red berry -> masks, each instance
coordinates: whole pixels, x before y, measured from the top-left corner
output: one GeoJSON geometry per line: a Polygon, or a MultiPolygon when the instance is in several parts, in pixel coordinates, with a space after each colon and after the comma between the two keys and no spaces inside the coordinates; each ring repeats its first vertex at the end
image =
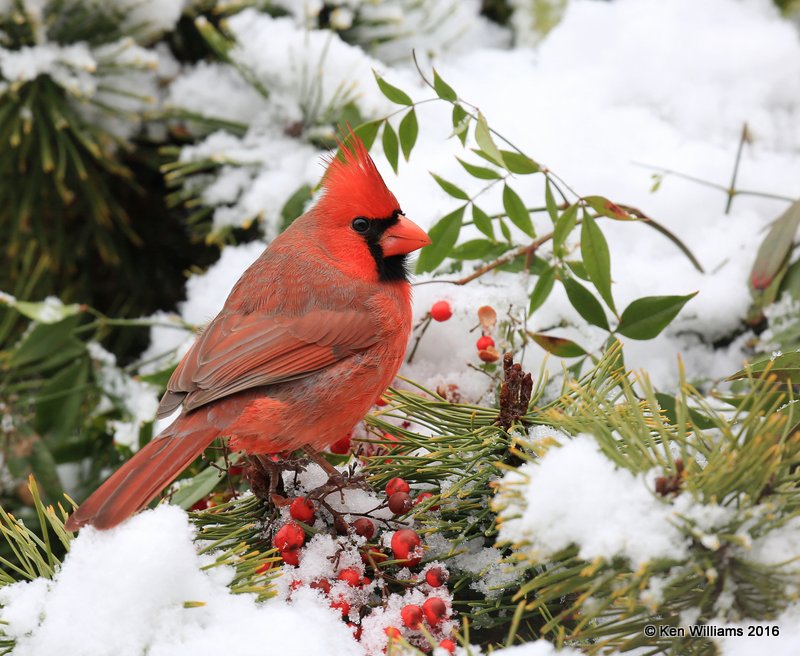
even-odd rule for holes
{"type": "Polygon", "coordinates": [[[433,319],[439,322],[447,321],[452,315],[452,309],[449,302],[441,300],[434,303],[430,311],[430,314],[433,319]]]}
{"type": "Polygon", "coordinates": [[[337,441],[330,445],[329,449],[332,453],[340,455],[346,455],[350,453],[351,449],[351,434],[349,433],[337,441]]]}
{"type": "Polygon", "coordinates": [[[452,654],[455,654],[456,645],[454,641],[449,639],[444,639],[439,643],[439,647],[447,651],[452,654]]]}
{"type": "Polygon", "coordinates": [[[347,568],[340,571],[337,577],[338,579],[347,582],[351,586],[359,586],[361,579],[361,575],[355,569],[351,568],[347,568]]]}
{"type": "Polygon", "coordinates": [[[432,587],[439,587],[445,584],[449,577],[447,571],[440,567],[431,567],[426,573],[426,582],[432,587]]]}
{"type": "MultiPolygon", "coordinates": [[[[383,436],[384,440],[397,443],[399,441],[398,438],[387,432],[383,436]]],[[[390,458],[385,458],[384,461],[386,464],[390,464],[393,460],[390,458]]],[[[390,446],[387,445],[383,447],[387,451],[391,450],[390,446]]]]}
{"type": "Polygon", "coordinates": [[[270,561],[272,562],[267,562],[260,565],[256,568],[255,573],[260,575],[265,573],[271,569],[274,565],[274,562],[270,561]]]}
{"type": "Polygon", "coordinates": [[[377,400],[375,404],[379,407],[384,407],[389,404],[388,403],[382,396],[377,399],[377,400]]]}
{"type": "Polygon", "coordinates": [[[479,351],[487,349],[496,345],[492,337],[487,335],[485,335],[477,339],[476,346],[479,351]]]}
{"type": "Polygon", "coordinates": [[[396,492],[389,497],[388,504],[389,508],[394,515],[397,516],[405,514],[413,505],[411,498],[407,492],[396,492]]]}
{"type": "Polygon", "coordinates": [[[362,629],[360,626],[356,625],[351,622],[347,622],[347,626],[351,628],[354,638],[356,641],[360,640],[362,629]]]}
{"type": "Polygon", "coordinates": [[[397,640],[401,637],[401,633],[396,627],[390,626],[385,628],[385,632],[387,636],[388,636],[390,640],[397,640]]]}
{"type": "Polygon", "coordinates": [[[328,594],[331,588],[331,584],[327,578],[322,578],[312,581],[308,586],[313,589],[318,589],[323,591],[323,593],[328,594]]]}
{"type": "Polygon", "coordinates": [[[387,497],[391,497],[395,493],[399,492],[410,493],[410,486],[404,479],[400,478],[392,478],[386,485],[385,490],[387,497]]]}
{"type": "Polygon", "coordinates": [[[294,499],[290,506],[290,516],[294,519],[309,524],[313,524],[315,519],[315,507],[312,501],[302,496],[294,499]]]}
{"type": "Polygon", "coordinates": [[[237,476],[242,474],[244,468],[240,465],[230,465],[227,470],[229,475],[232,476],[237,476]]]}
{"type": "Polygon", "coordinates": [[[342,617],[347,617],[350,612],[350,605],[346,600],[340,599],[330,603],[330,607],[337,610],[341,612],[342,617]]]}
{"type": "Polygon", "coordinates": [[[374,536],[375,532],[375,525],[369,518],[359,518],[352,523],[352,527],[357,535],[364,537],[368,540],[374,536]]]}
{"type": "Polygon", "coordinates": [[[205,510],[209,507],[210,503],[208,498],[203,498],[190,507],[190,511],[200,511],[205,510]]]}
{"type": "Polygon", "coordinates": [[[293,548],[291,549],[281,550],[280,554],[285,564],[295,566],[299,566],[300,554],[300,550],[297,548],[293,548]]]}
{"type": "Polygon", "coordinates": [[[435,626],[439,623],[446,617],[447,611],[446,604],[441,598],[435,597],[429,597],[423,604],[422,610],[426,620],[431,627],[435,626]]]}
{"type": "Polygon", "coordinates": [[[410,604],[403,607],[401,611],[401,618],[405,626],[412,629],[416,629],[422,621],[423,615],[422,609],[419,606],[410,604]]]}
{"type": "Polygon", "coordinates": [[[395,558],[405,565],[409,566],[413,566],[419,563],[422,557],[417,553],[421,545],[421,540],[418,534],[412,529],[400,529],[393,534],[391,541],[391,547],[395,558]]]}
{"type": "MultiPolygon", "coordinates": [[[[417,505],[426,501],[434,496],[431,492],[422,492],[416,497],[414,501],[414,505],[417,505]]],[[[429,510],[434,511],[439,510],[441,506],[437,505],[429,507],[429,510]]]]}
{"type": "Polygon", "coordinates": [[[291,549],[297,549],[303,545],[305,541],[305,534],[302,528],[293,522],[289,522],[284,525],[276,534],[273,539],[273,544],[278,550],[283,551],[291,549]]]}
{"type": "Polygon", "coordinates": [[[371,584],[372,580],[365,576],[362,576],[360,580],[360,586],[365,587],[371,584]]]}

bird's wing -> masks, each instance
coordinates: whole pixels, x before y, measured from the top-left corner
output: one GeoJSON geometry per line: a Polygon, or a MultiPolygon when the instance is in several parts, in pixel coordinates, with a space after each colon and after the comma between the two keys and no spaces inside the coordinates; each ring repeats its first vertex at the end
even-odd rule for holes
{"type": "Polygon", "coordinates": [[[181,404],[188,410],[246,389],[301,378],[371,346],[379,340],[370,312],[362,310],[317,310],[298,317],[270,316],[260,312],[249,314],[222,314],[213,321],[186,354],[171,377],[158,411],[158,417],[167,416],[181,404]]]}

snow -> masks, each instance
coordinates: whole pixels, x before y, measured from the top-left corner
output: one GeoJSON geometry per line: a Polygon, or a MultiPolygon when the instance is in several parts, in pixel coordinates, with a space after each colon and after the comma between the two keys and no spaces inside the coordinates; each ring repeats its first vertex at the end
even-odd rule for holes
{"type": "Polygon", "coordinates": [[[504,648],[492,652],[493,656],[578,656],[581,652],[568,647],[558,650],[550,643],[544,640],[539,640],[528,643],[504,648]]]}
{"type": "Polygon", "coordinates": [[[583,435],[550,448],[540,460],[523,465],[516,471],[507,473],[501,483],[500,511],[499,540],[521,546],[522,551],[532,559],[545,558],[575,544],[579,547],[579,558],[589,561],[599,558],[627,557],[635,568],[657,558],[681,559],[688,555],[688,541],[672,523],[673,512],[669,504],[659,499],[641,476],[635,476],[627,470],[618,468],[604,455],[593,437],[583,435]],[[521,489],[522,501],[513,493],[521,489]]]}
{"type": "Polygon", "coordinates": [[[225,565],[204,569],[213,559],[198,555],[192,540],[193,531],[183,510],[164,504],[153,511],[146,511],[115,529],[103,532],[85,528],[72,544],[72,549],[52,582],[43,579],[19,583],[0,589],[1,619],[7,623],[6,632],[17,639],[16,656],[47,656],[66,653],[76,656],[183,656],[199,656],[226,653],[257,656],[264,653],[265,644],[271,653],[301,656],[349,656],[363,653],[336,614],[313,595],[302,596],[287,604],[275,599],[259,604],[251,594],[233,595],[227,586],[233,574],[225,565]]]}

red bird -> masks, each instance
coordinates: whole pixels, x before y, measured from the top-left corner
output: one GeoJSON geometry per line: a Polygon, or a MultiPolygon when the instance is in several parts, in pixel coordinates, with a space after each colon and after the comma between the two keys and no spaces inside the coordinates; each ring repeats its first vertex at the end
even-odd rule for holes
{"type": "Polygon", "coordinates": [[[411,328],[410,288],[405,264],[407,255],[431,242],[426,233],[404,215],[361,141],[353,135],[339,157],[332,159],[325,174],[320,201],[277,237],[236,283],[219,314],[200,335],[173,373],[157,414],[163,418],[182,406],[181,414],[169,427],[134,455],[72,514],[65,527],[72,532],[87,524],[103,529],[115,526],[145,506],[218,437],[229,437],[229,448],[249,454],[269,454],[307,447],[320,450],[340,438],[359,422],[394,378],[403,360],[411,328]]]}

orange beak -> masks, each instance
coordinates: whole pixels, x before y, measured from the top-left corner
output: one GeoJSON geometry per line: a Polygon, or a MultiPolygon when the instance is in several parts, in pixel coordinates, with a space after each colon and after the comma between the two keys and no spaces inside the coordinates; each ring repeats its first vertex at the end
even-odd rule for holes
{"type": "Polygon", "coordinates": [[[399,221],[384,232],[382,237],[379,243],[381,247],[384,257],[407,254],[419,249],[432,243],[427,233],[412,221],[404,216],[399,215],[399,221]]]}

